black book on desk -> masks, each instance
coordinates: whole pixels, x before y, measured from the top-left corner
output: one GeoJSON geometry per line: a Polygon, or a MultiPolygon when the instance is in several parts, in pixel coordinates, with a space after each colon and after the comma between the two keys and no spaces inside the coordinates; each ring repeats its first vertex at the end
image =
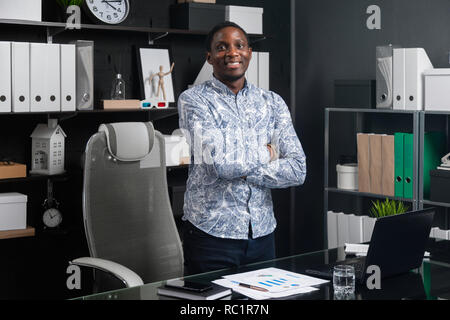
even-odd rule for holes
{"type": "Polygon", "coordinates": [[[232,291],[231,289],[227,288],[211,283],[211,289],[201,292],[197,292],[184,289],[165,286],[159,287],[157,290],[158,295],[173,297],[182,299],[193,300],[214,300],[219,299],[228,295],[231,295],[232,291]]]}

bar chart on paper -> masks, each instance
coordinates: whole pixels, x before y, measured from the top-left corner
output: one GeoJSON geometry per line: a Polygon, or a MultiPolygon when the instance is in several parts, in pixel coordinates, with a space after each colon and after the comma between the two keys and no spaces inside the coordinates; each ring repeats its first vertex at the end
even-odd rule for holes
{"type": "Polygon", "coordinates": [[[273,268],[267,268],[250,272],[226,276],[224,278],[235,282],[244,283],[248,285],[265,289],[272,293],[276,293],[298,289],[304,287],[308,287],[325,283],[329,281],[286,271],[281,269],[273,268]]]}

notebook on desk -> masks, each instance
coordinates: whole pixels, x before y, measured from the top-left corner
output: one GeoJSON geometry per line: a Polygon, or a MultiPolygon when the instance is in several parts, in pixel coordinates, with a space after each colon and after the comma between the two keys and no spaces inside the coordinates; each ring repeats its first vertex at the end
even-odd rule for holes
{"type": "Polygon", "coordinates": [[[376,265],[380,268],[381,278],[384,278],[404,273],[421,266],[430,232],[435,212],[434,208],[425,209],[377,219],[373,231],[368,251],[366,257],[359,257],[320,266],[305,270],[305,273],[314,276],[327,279],[332,279],[333,275],[333,267],[336,265],[353,265],[355,268],[355,275],[356,281],[362,283],[371,275],[366,273],[367,268],[372,265],[376,265]]]}

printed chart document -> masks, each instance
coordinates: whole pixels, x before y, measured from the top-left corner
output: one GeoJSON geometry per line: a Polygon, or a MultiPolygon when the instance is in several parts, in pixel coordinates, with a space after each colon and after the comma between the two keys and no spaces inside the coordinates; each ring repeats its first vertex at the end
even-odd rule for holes
{"type": "Polygon", "coordinates": [[[267,268],[259,270],[243,273],[225,276],[221,279],[212,282],[226,287],[231,288],[235,291],[254,299],[261,299],[280,298],[303,293],[311,292],[319,289],[311,287],[329,282],[329,281],[291,272],[276,268],[267,268]]]}

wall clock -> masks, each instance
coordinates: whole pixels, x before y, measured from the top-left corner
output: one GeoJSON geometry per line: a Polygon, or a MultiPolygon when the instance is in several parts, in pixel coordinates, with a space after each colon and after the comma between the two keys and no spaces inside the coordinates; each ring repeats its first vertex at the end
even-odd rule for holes
{"type": "Polygon", "coordinates": [[[90,17],[93,21],[97,23],[118,24],[126,20],[130,11],[130,7],[129,0],[85,0],[83,6],[84,10],[90,17]]]}

